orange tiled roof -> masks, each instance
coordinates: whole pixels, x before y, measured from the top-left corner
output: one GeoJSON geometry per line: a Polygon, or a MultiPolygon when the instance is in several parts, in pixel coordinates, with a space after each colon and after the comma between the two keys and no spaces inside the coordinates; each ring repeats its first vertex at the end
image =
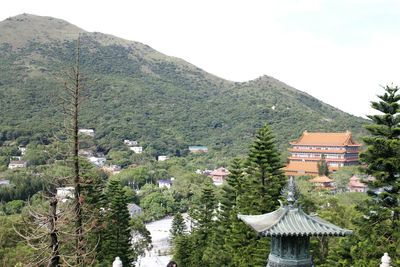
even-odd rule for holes
{"type": "Polygon", "coordinates": [[[319,176],[309,180],[309,182],[316,183],[329,183],[333,181],[332,179],[324,175],[325,176],[319,176]]]}
{"type": "Polygon", "coordinates": [[[226,168],[220,167],[222,168],[219,168],[211,172],[211,175],[214,176],[226,176],[230,174],[230,173],[226,168]]]}
{"type": "Polygon", "coordinates": [[[361,146],[352,139],[352,135],[351,132],[347,131],[348,132],[334,133],[312,132],[310,132],[304,131],[301,137],[297,140],[290,142],[290,144],[297,145],[320,145],[339,146],[350,145],[357,146],[361,146]]]}
{"type": "Polygon", "coordinates": [[[357,187],[366,188],[367,186],[367,185],[359,181],[361,180],[357,177],[356,176],[352,176],[350,179],[349,185],[352,187],[357,187]]]}
{"type": "Polygon", "coordinates": [[[318,173],[318,171],[317,162],[310,162],[296,161],[292,161],[283,169],[286,171],[303,171],[307,173],[318,173]]]}

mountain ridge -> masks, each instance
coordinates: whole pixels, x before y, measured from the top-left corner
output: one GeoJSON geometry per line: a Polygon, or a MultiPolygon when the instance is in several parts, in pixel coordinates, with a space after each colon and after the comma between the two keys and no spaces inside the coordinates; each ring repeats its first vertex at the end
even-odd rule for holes
{"type": "MultiPolygon", "coordinates": [[[[198,144],[207,145],[216,152],[231,155],[243,153],[256,129],[268,122],[276,133],[280,146],[284,147],[288,140],[297,138],[304,130],[339,131],[352,130],[357,134],[361,133],[365,120],[348,114],[329,105],[272,77],[266,75],[246,82],[236,82],[225,80],[207,72],[181,59],[165,55],[144,44],[100,33],[82,31],[81,36],[82,73],[98,82],[85,92],[86,101],[82,111],[81,128],[97,128],[98,146],[106,150],[116,147],[121,147],[122,139],[138,139],[155,154],[180,154],[190,145],[198,144]]],[[[83,30],[65,21],[47,17],[24,14],[0,22],[0,56],[4,59],[0,64],[0,110],[5,116],[0,119],[0,129],[23,132],[27,129],[32,130],[29,134],[55,131],[53,127],[48,126],[45,122],[59,122],[60,111],[54,106],[49,105],[51,96],[57,95],[57,89],[63,86],[53,77],[73,64],[76,37],[61,34],[67,31],[78,31],[83,30]],[[37,30],[28,31],[28,25],[37,30]]]]}

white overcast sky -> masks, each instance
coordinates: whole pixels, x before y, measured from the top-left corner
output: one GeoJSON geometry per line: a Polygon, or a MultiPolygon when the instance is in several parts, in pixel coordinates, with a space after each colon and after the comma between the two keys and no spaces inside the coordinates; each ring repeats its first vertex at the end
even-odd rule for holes
{"type": "Polygon", "coordinates": [[[380,86],[389,84],[400,85],[399,69],[400,57],[400,1],[394,0],[244,0],[128,0],[124,1],[118,0],[1,0],[0,20],[22,13],[56,17],[67,21],[89,31],[97,31],[144,43],[165,54],[181,58],[215,75],[234,81],[247,81],[263,75],[272,76],[298,89],[306,92],[330,104],[354,115],[363,116],[371,113],[370,102],[383,92],[380,86]]]}

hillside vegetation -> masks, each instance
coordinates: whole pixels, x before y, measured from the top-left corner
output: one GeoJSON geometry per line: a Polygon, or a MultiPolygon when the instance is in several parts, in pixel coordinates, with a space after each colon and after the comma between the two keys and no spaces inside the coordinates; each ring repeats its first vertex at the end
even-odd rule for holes
{"type": "Polygon", "coordinates": [[[99,33],[90,33],[59,19],[23,14],[0,22],[0,142],[13,139],[47,141],[63,122],[62,108],[58,97],[63,85],[63,73],[73,65],[76,39],[81,32],[81,50],[82,72],[87,79],[83,109],[81,113],[81,128],[95,128],[97,149],[107,151],[112,148],[121,147],[123,138],[136,140],[153,154],[184,155],[188,145],[207,145],[211,154],[226,157],[245,154],[256,129],[268,122],[276,135],[282,150],[288,141],[297,138],[304,130],[315,131],[341,131],[350,130],[358,137],[366,121],[343,112],[285,84],[271,77],[265,76],[246,82],[232,82],[214,76],[180,59],[166,56],[141,43],[130,41],[99,33]]]}

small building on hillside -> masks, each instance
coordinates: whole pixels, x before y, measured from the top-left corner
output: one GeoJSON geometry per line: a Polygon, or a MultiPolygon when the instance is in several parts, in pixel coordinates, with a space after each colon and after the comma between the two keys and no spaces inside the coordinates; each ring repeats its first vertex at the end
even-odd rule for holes
{"type": "Polygon", "coordinates": [[[79,129],[78,132],[78,134],[86,135],[89,136],[94,137],[95,134],[94,129],[79,129]]]}
{"type": "Polygon", "coordinates": [[[143,147],[139,146],[132,146],[134,147],[129,147],[129,149],[133,151],[133,152],[137,154],[141,154],[143,151],[143,147]]]}
{"type": "Polygon", "coordinates": [[[361,145],[357,143],[353,140],[351,132],[328,133],[326,132],[310,132],[304,131],[301,137],[297,140],[290,142],[291,147],[289,149],[290,154],[289,159],[289,164],[284,169],[286,175],[291,176],[309,175],[318,176],[318,171],[315,172],[311,170],[317,170],[317,162],[324,158],[328,166],[330,171],[335,171],[344,166],[357,165],[359,164],[359,159],[358,157],[361,145]]]}
{"type": "Polygon", "coordinates": [[[5,179],[0,179],[0,186],[6,186],[10,185],[10,181],[5,179]]]}
{"type": "Polygon", "coordinates": [[[10,160],[10,162],[8,166],[8,170],[9,169],[26,168],[27,166],[27,161],[23,160],[10,160]]]}
{"type": "Polygon", "coordinates": [[[221,167],[221,168],[216,169],[212,171],[209,175],[212,179],[214,184],[217,185],[222,185],[226,178],[230,173],[226,168],[221,167]]]}
{"type": "Polygon", "coordinates": [[[330,178],[326,176],[319,176],[309,180],[309,182],[313,183],[314,187],[317,189],[324,189],[331,190],[335,189],[333,182],[333,179],[330,178]]]}
{"type": "Polygon", "coordinates": [[[137,205],[134,203],[129,203],[127,206],[129,213],[131,218],[135,216],[140,215],[142,212],[142,208],[137,205]]]}
{"type": "Polygon", "coordinates": [[[166,188],[170,189],[172,185],[172,179],[160,179],[162,180],[158,180],[158,184],[159,188],[166,188]]]}
{"type": "Polygon", "coordinates": [[[206,146],[189,146],[189,152],[194,153],[204,153],[208,152],[208,147],[206,146]]]}
{"type": "Polygon", "coordinates": [[[130,147],[135,146],[139,145],[138,144],[138,142],[134,140],[126,140],[128,139],[124,140],[124,144],[130,147]]]}
{"type": "Polygon", "coordinates": [[[161,155],[157,157],[157,160],[160,161],[164,161],[168,159],[168,156],[164,155],[161,155]]]}
{"type": "Polygon", "coordinates": [[[349,185],[349,192],[366,192],[368,188],[368,186],[360,181],[360,178],[354,175],[350,178],[349,185]]]}

